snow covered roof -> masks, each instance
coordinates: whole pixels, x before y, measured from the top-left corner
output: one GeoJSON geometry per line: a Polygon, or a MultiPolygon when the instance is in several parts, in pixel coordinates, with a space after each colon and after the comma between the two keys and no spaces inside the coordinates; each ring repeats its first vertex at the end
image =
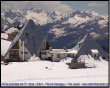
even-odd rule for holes
{"type": "Polygon", "coordinates": [[[67,49],[67,51],[63,49],[51,49],[53,50],[49,52],[52,53],[77,53],[77,50],[67,49]]]}
{"type": "Polygon", "coordinates": [[[66,52],[66,50],[62,49],[51,49],[53,50],[49,52],[52,53],[57,53],[66,52]]]}
{"type": "Polygon", "coordinates": [[[85,39],[87,36],[86,34],[83,39],[77,43],[83,43],[85,39]]]}
{"type": "Polygon", "coordinates": [[[69,51],[72,49],[68,49],[67,48],[67,52],[66,51],[66,50],[62,49],[51,49],[53,50],[49,52],[52,53],[67,53],[69,51]]]}
{"type": "Polygon", "coordinates": [[[97,54],[99,53],[97,49],[91,49],[91,52],[97,54]]]}
{"type": "Polygon", "coordinates": [[[1,39],[1,55],[4,56],[8,49],[11,43],[10,41],[5,40],[1,39]]]}
{"type": "Polygon", "coordinates": [[[14,32],[18,32],[19,30],[16,28],[13,27],[9,29],[5,32],[9,34],[10,34],[14,32]]]}
{"type": "Polygon", "coordinates": [[[1,33],[1,38],[4,39],[8,39],[8,34],[6,33],[1,33]]]}
{"type": "Polygon", "coordinates": [[[66,53],[73,53],[77,54],[77,50],[72,50],[68,52],[66,53]]]}
{"type": "Polygon", "coordinates": [[[84,42],[87,36],[86,34],[83,39],[77,43],[78,44],[74,47],[72,48],[75,50],[79,51],[80,47],[79,48],[79,44],[84,42]]]}

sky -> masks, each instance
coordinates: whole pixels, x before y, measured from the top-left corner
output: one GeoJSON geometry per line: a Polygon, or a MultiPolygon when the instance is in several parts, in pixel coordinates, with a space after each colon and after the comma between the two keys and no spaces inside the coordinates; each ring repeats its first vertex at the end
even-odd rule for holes
{"type": "Polygon", "coordinates": [[[75,10],[85,10],[83,11],[88,10],[92,10],[98,12],[100,14],[104,14],[104,15],[108,14],[108,1],[64,1],[63,3],[67,5],[71,6],[71,8],[73,8],[75,10]]]}
{"type": "Polygon", "coordinates": [[[56,10],[60,12],[68,13],[76,10],[85,11],[91,10],[95,11],[100,14],[103,15],[107,15],[108,13],[108,1],[2,1],[1,5],[4,5],[4,6],[1,6],[3,9],[4,7],[5,6],[6,8],[17,9],[32,8],[30,7],[36,8],[40,8],[48,11],[52,11],[56,10]]]}

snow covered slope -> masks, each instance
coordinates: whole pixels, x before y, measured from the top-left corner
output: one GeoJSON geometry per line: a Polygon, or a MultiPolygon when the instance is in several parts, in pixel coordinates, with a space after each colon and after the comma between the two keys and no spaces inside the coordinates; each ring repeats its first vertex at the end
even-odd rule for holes
{"type": "MultiPolygon", "coordinates": [[[[11,64],[4,66],[5,65],[1,65],[1,83],[3,82],[10,83],[14,82],[19,83],[36,83],[43,83],[43,85],[47,85],[46,82],[51,83],[63,83],[68,86],[68,83],[80,83],[81,86],[83,82],[84,83],[107,83],[108,81],[108,62],[105,61],[101,59],[100,61],[94,60],[93,61],[94,64],[97,65],[96,68],[90,68],[74,69],[70,69],[67,67],[69,66],[64,63],[66,62],[55,62],[43,61],[27,62],[20,62],[16,63],[18,62],[9,63],[11,64]]],[[[84,58],[85,58],[85,56],[81,56],[84,58]]],[[[34,86],[36,86],[35,84],[34,86]]]]}

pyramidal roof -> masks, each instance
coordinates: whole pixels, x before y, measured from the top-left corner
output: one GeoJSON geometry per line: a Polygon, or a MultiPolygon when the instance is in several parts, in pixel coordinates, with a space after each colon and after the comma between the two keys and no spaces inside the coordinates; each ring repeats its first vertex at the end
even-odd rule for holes
{"type": "Polygon", "coordinates": [[[97,49],[99,52],[99,56],[106,57],[104,58],[108,59],[108,55],[107,54],[96,41],[92,38],[90,34],[86,34],[88,35],[85,35],[83,39],[77,44],[75,48],[72,49],[77,49],[78,51],[78,52],[75,58],[77,59],[80,55],[88,55],[91,49],[97,49]],[[80,46],[79,47],[79,45],[80,45],[80,46]]]}
{"type": "Polygon", "coordinates": [[[30,19],[30,20],[27,21],[24,26],[19,32],[15,38],[14,39],[8,50],[5,55],[6,57],[6,55],[9,51],[15,44],[20,38],[21,41],[25,41],[26,45],[26,47],[30,53],[31,55],[36,54],[37,55],[42,45],[44,40],[46,39],[47,35],[46,31],[44,29],[46,28],[44,26],[40,27],[42,26],[37,26],[34,22],[34,21],[30,19]]]}

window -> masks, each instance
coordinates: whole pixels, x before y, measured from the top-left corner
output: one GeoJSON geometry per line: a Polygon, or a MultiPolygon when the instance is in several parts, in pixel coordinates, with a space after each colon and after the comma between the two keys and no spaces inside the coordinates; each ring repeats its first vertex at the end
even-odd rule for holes
{"type": "Polygon", "coordinates": [[[105,59],[105,57],[101,57],[104,59],[105,59]]]}
{"type": "Polygon", "coordinates": [[[26,36],[28,36],[28,33],[26,33],[26,36]]]}
{"type": "Polygon", "coordinates": [[[17,58],[19,56],[19,52],[15,50],[10,50],[9,54],[9,58],[17,58]]]}
{"type": "MultiPolygon", "coordinates": [[[[28,52],[24,52],[24,54],[28,54],[28,52]]],[[[21,51],[21,54],[23,54],[23,51],[21,51]]]]}
{"type": "Polygon", "coordinates": [[[28,52],[25,52],[25,54],[28,54],[28,52]]]}
{"type": "Polygon", "coordinates": [[[42,55],[46,55],[46,52],[41,52],[42,55]]]}
{"type": "Polygon", "coordinates": [[[96,55],[96,53],[94,56],[95,59],[96,55]]]}
{"type": "Polygon", "coordinates": [[[21,45],[22,47],[22,42],[21,45]]]}
{"type": "Polygon", "coordinates": [[[44,48],[46,44],[44,42],[44,48]]]}
{"type": "Polygon", "coordinates": [[[59,54],[57,54],[57,58],[60,58],[62,56],[59,54]]]}
{"type": "Polygon", "coordinates": [[[74,59],[74,55],[73,53],[73,57],[74,59]]]}
{"type": "Polygon", "coordinates": [[[53,57],[53,54],[50,55],[53,57]]]}
{"type": "Polygon", "coordinates": [[[71,57],[71,54],[67,54],[67,57],[71,57]]]}
{"type": "Polygon", "coordinates": [[[13,49],[19,49],[19,42],[18,40],[12,48],[13,49]]]}

